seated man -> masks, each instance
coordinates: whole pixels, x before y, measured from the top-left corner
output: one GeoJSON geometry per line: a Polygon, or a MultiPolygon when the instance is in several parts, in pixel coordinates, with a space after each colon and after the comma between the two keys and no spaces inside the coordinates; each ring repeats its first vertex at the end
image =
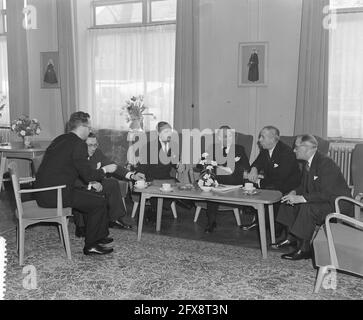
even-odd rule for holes
{"type": "MultiPolygon", "coordinates": [[[[244,183],[244,176],[250,168],[249,161],[247,157],[243,146],[235,144],[234,147],[234,154],[232,156],[235,162],[235,166],[233,172],[231,168],[227,167],[227,160],[224,164],[217,166],[216,179],[219,184],[235,185],[239,185],[244,183]]],[[[219,129],[217,136],[216,136],[220,143],[220,144],[213,146],[214,154],[215,156],[217,146],[221,146],[222,150],[223,157],[227,158],[231,150],[231,146],[233,142],[233,133],[230,127],[226,125],[222,125],[219,129]]],[[[207,213],[208,223],[205,232],[208,233],[213,232],[216,227],[216,216],[218,209],[219,203],[210,201],[207,201],[207,213]]],[[[214,155],[214,161],[216,158],[214,155]]]]}
{"type": "MultiPolygon", "coordinates": [[[[282,259],[297,260],[311,258],[310,243],[316,226],[322,224],[329,213],[335,212],[335,199],[339,196],[344,196],[351,197],[350,190],[346,182],[340,169],[332,159],[318,152],[317,149],[318,143],[314,136],[310,135],[302,135],[297,138],[294,149],[297,159],[306,161],[303,171],[303,177],[301,183],[298,187],[282,198],[281,204],[276,221],[288,227],[289,233],[287,237],[272,247],[278,249],[290,246],[297,246],[291,253],[282,255],[282,259]]],[[[342,209],[342,213],[352,214],[350,205],[342,209]]]]}
{"type": "MultiPolygon", "coordinates": [[[[107,173],[113,173],[117,167],[115,164],[109,164],[97,169],[92,169],[88,161],[87,146],[85,142],[90,132],[90,127],[89,114],[82,112],[76,112],[71,115],[69,122],[69,126],[70,132],[59,136],[55,138],[47,149],[36,175],[35,188],[42,188],[60,185],[66,185],[62,192],[63,207],[71,207],[83,213],[87,214],[87,219],[85,239],[84,254],[106,254],[111,253],[114,249],[103,246],[110,243],[114,240],[109,237],[107,213],[107,204],[105,199],[87,190],[82,190],[75,188],[75,181],[80,177],[87,183],[94,181],[101,181],[107,173]]],[[[53,190],[34,194],[37,203],[40,207],[53,208],[57,208],[57,191],[53,190]]]]}
{"type": "MultiPolygon", "coordinates": [[[[106,177],[99,182],[95,181],[88,184],[81,180],[77,180],[76,188],[86,188],[90,190],[93,190],[99,194],[104,196],[107,200],[109,226],[110,228],[129,229],[133,226],[125,223],[122,218],[126,215],[121,196],[121,192],[119,183],[114,177],[118,179],[140,180],[145,178],[144,174],[140,173],[130,172],[126,169],[117,165],[117,169],[112,173],[112,177],[108,178],[106,177]]],[[[108,159],[98,147],[97,137],[94,133],[90,133],[86,141],[88,148],[88,159],[90,164],[93,169],[97,169],[106,165],[115,163],[108,159]]],[[[83,219],[87,217],[76,211],[74,211],[73,214],[76,226],[76,237],[82,237],[85,233],[85,223],[83,219]]]]}
{"type": "MultiPolygon", "coordinates": [[[[171,145],[172,129],[171,125],[164,121],[160,121],[157,125],[156,129],[158,134],[157,148],[155,151],[152,147],[152,144],[148,140],[147,147],[147,163],[137,165],[137,171],[145,174],[147,181],[153,181],[157,184],[160,183],[156,180],[162,180],[166,182],[172,183],[176,183],[176,178],[171,175],[172,169],[176,169],[179,167],[170,161],[164,161],[169,160],[173,157],[171,145]],[[157,152],[157,162],[152,164],[150,160],[152,152],[157,152]]],[[[149,220],[156,218],[157,198],[150,198],[151,206],[151,210],[146,211],[146,219],[149,220]]],[[[173,201],[165,198],[164,203],[165,206],[173,201]]]]}
{"type": "MultiPolygon", "coordinates": [[[[268,189],[279,190],[282,194],[286,194],[298,186],[301,179],[301,174],[297,160],[293,151],[291,148],[280,141],[280,134],[278,128],[271,126],[266,126],[261,131],[259,135],[259,142],[261,149],[258,156],[251,166],[251,170],[247,178],[252,182],[257,184],[262,189],[268,189]]],[[[254,221],[249,225],[241,227],[245,230],[250,230],[258,225],[254,218],[254,221]]],[[[282,227],[277,224],[275,229],[277,234],[282,233],[282,227]]],[[[274,205],[274,214],[277,214],[279,204],[274,205]]]]}

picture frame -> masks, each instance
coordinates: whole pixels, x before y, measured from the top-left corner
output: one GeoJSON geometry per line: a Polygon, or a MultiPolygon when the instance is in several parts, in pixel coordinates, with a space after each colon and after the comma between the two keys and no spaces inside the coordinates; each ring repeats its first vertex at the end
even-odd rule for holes
{"type": "Polygon", "coordinates": [[[60,88],[59,62],[59,52],[40,52],[40,74],[41,88],[46,89],[60,88]]]}
{"type": "Polygon", "coordinates": [[[268,82],[268,42],[240,42],[238,46],[238,87],[252,87],[267,86],[268,82]]]}

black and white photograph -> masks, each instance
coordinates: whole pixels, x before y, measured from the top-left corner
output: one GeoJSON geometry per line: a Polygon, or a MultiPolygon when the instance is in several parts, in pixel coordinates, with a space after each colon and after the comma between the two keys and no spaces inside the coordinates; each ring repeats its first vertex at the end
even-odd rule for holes
{"type": "MultiPolygon", "coordinates": [[[[290,311],[286,311],[290,301],[363,301],[363,0],[0,0],[0,301],[11,304],[13,315],[17,301],[89,301],[80,310],[110,310],[112,300],[117,315],[126,319],[164,319],[191,318],[240,319],[263,309],[267,300],[277,316],[294,314],[313,313],[307,305],[297,305],[290,311]]],[[[338,310],[324,305],[319,311],[338,310]]]]}

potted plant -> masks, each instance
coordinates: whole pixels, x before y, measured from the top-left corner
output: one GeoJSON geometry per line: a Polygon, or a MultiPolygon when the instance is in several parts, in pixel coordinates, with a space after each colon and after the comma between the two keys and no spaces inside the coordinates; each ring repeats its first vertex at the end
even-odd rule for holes
{"type": "Polygon", "coordinates": [[[130,130],[143,130],[143,121],[145,112],[147,108],[144,104],[144,97],[141,95],[137,96],[133,96],[128,100],[126,100],[126,104],[122,108],[122,113],[127,113],[126,120],[126,121],[131,124],[129,126],[130,130]]]}
{"type": "Polygon", "coordinates": [[[207,192],[211,191],[212,188],[218,186],[218,181],[216,180],[216,176],[215,171],[217,166],[217,162],[212,160],[208,159],[209,155],[208,153],[203,153],[200,162],[199,161],[198,166],[201,170],[201,172],[198,181],[198,185],[203,191],[207,192]]]}

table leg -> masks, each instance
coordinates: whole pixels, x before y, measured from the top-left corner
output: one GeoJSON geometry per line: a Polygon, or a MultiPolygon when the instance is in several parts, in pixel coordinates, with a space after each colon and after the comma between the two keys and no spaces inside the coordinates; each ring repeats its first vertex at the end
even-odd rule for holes
{"type": "Polygon", "coordinates": [[[276,242],[275,235],[274,217],[274,213],[273,206],[271,203],[269,206],[268,204],[269,214],[270,227],[271,237],[271,243],[275,243],[276,242]]]}
{"type": "Polygon", "coordinates": [[[145,205],[146,197],[144,193],[141,193],[140,207],[139,212],[138,232],[138,241],[142,240],[141,239],[142,230],[143,224],[144,215],[145,205]]]}
{"type": "Polygon", "coordinates": [[[262,254],[263,259],[266,259],[267,257],[267,250],[266,235],[265,216],[264,204],[259,204],[258,207],[258,219],[259,223],[260,239],[262,254]]]}
{"type": "Polygon", "coordinates": [[[4,156],[4,153],[2,153],[0,167],[0,192],[2,191],[4,187],[3,182],[3,176],[5,172],[5,168],[7,160],[6,156],[4,156]]]}
{"type": "Polygon", "coordinates": [[[163,205],[163,198],[158,198],[157,203],[157,214],[156,227],[156,231],[159,232],[161,228],[161,221],[163,205]]]}

